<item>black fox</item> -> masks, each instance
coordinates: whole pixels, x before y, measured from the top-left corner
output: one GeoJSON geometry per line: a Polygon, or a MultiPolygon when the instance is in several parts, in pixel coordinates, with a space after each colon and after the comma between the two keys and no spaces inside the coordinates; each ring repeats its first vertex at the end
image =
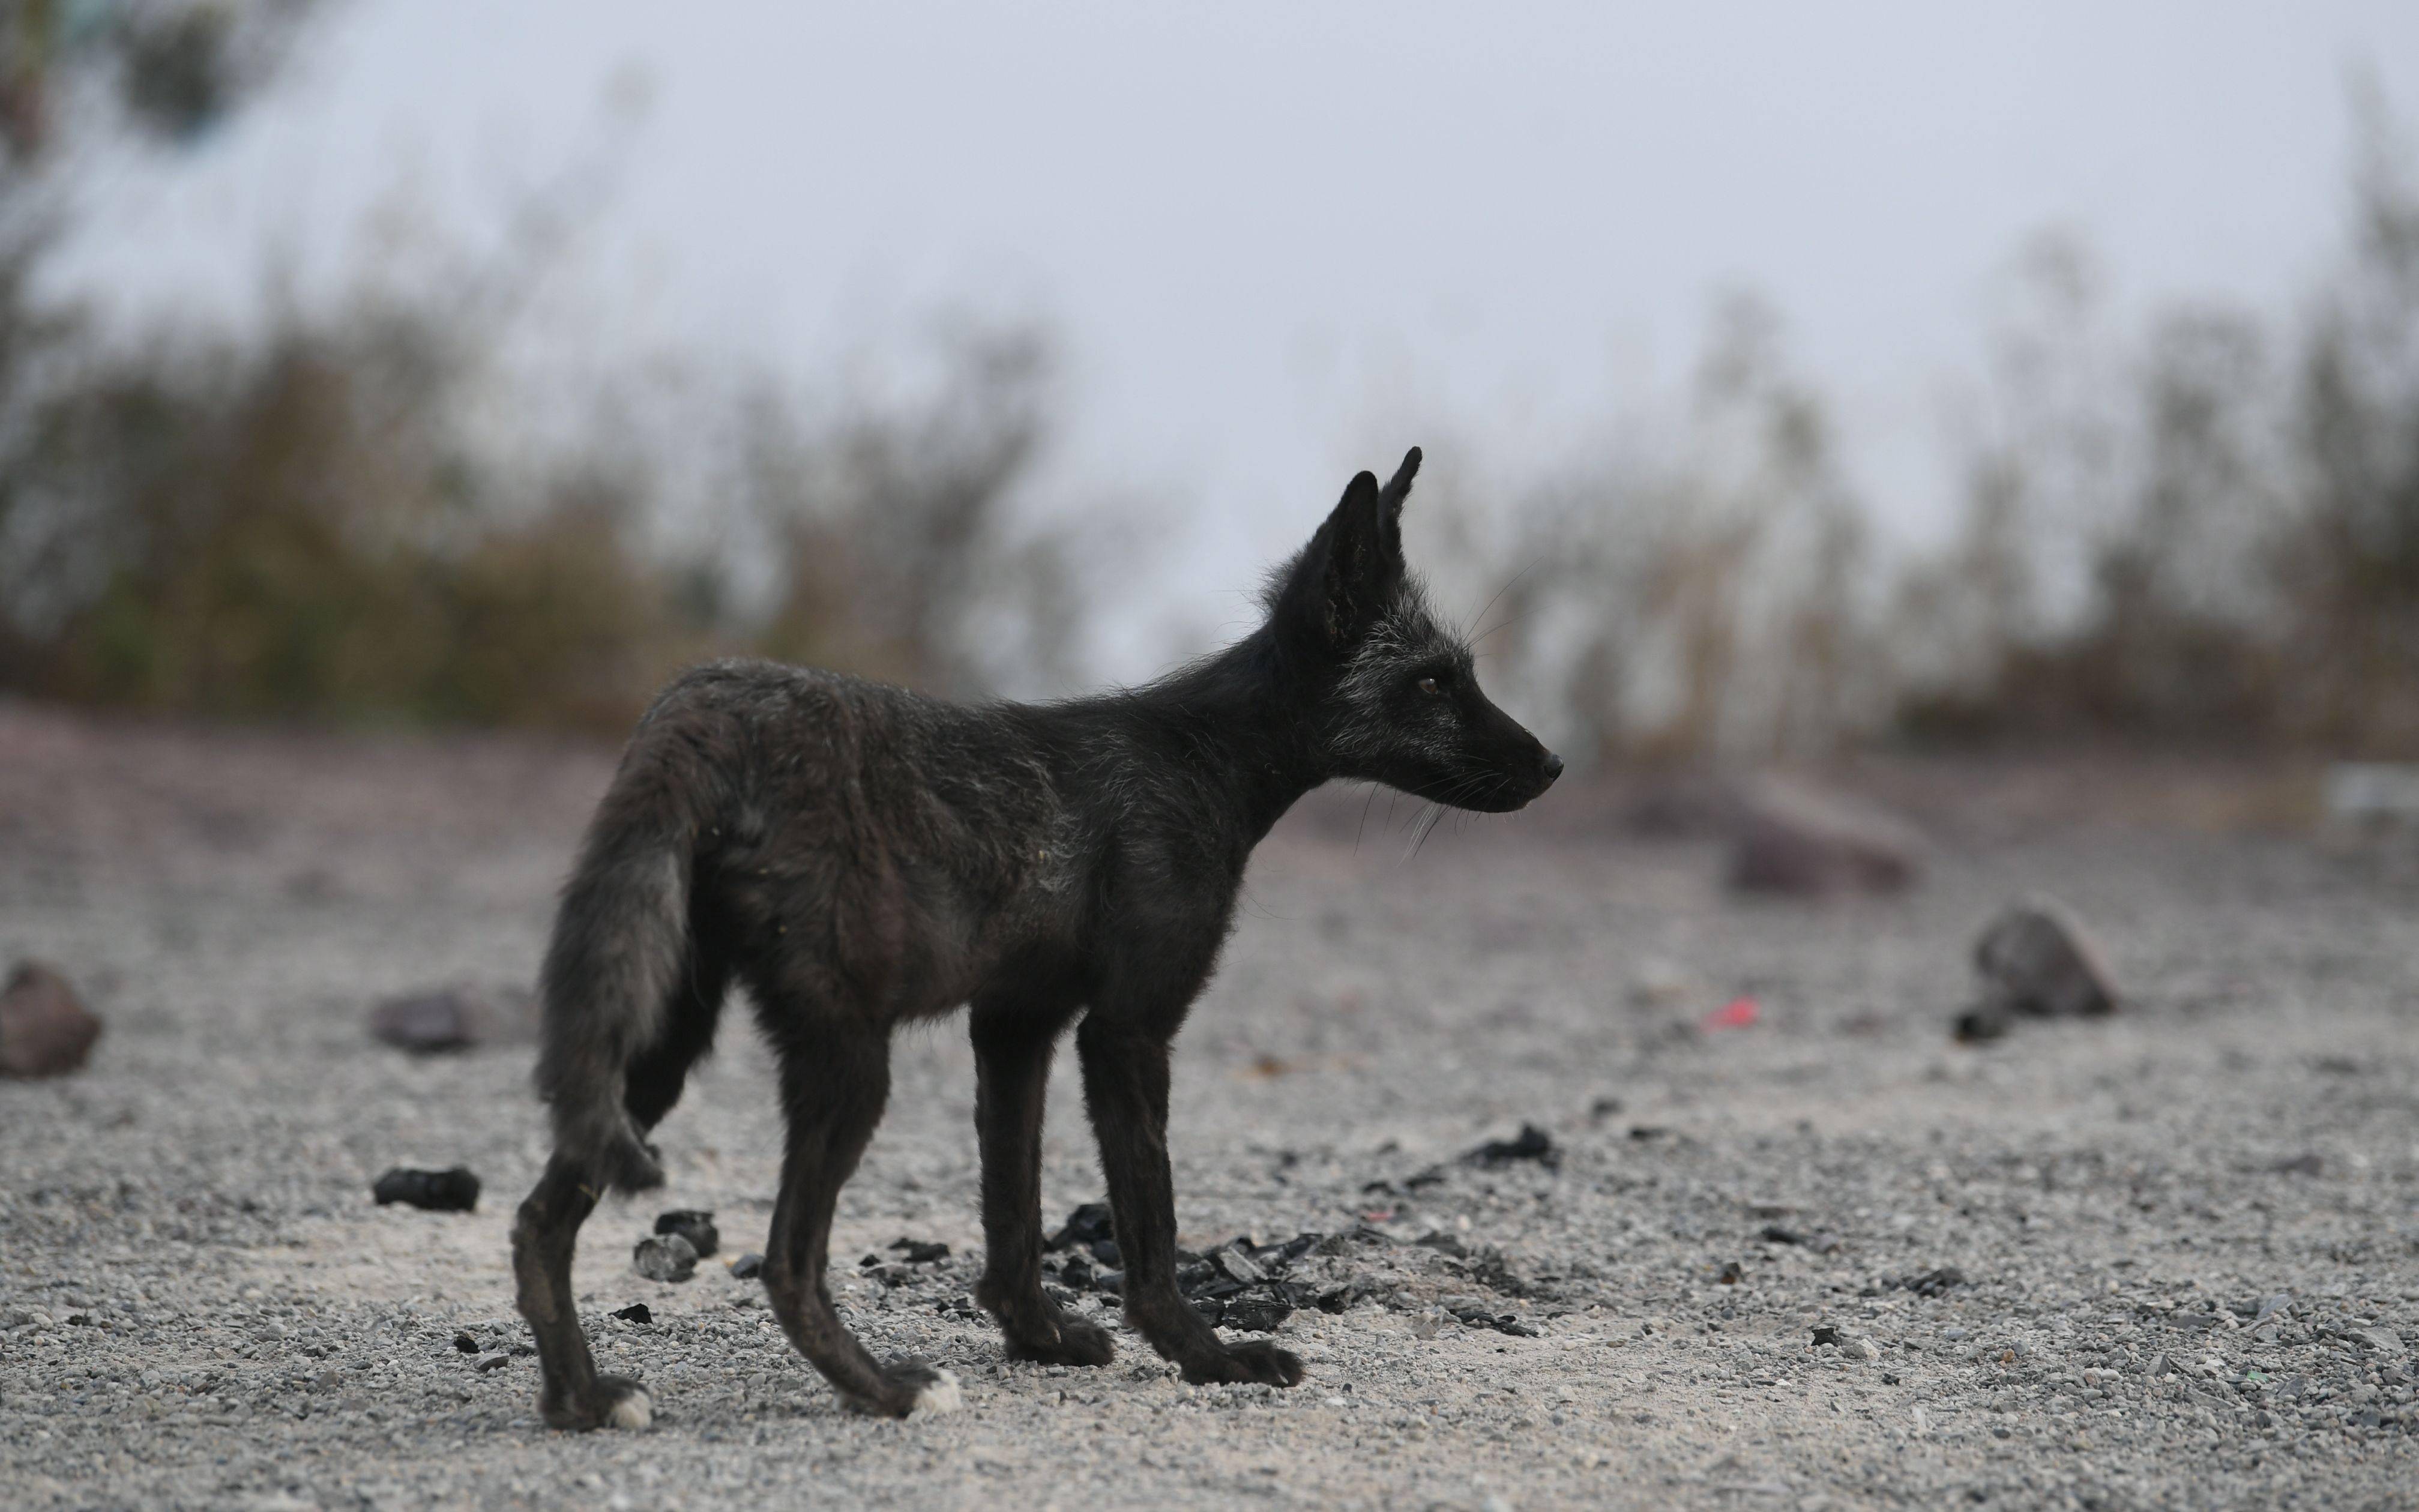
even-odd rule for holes
{"type": "Polygon", "coordinates": [[[1072,1023],[1125,1271],[1124,1318],[1191,1381],[1299,1382],[1301,1361],[1268,1342],[1227,1343],[1179,1295],[1166,1132],[1170,1043],[1218,960],[1251,850],[1299,796],[1332,779],[1371,780],[1462,810],[1510,811],[1544,793],[1563,764],[1479,690],[1468,644],[1433,616],[1403,560],[1399,518],[1421,456],[1413,448],[1388,485],[1363,471],[1310,542],[1269,584],[1264,623],[1240,641],[1139,688],[1050,704],[962,706],[827,672],[747,660],[701,667],[668,687],[632,736],[564,893],[543,970],[544,1038],[535,1078],[551,1109],[556,1151],[513,1230],[518,1300],[541,1350],[543,1416],[559,1428],[646,1425],[652,1402],[636,1381],[597,1374],[575,1313],[569,1274],[578,1228],[606,1190],[645,1190],[663,1179],[646,1134],[676,1102],[691,1064],[709,1048],[728,985],[744,983],[777,1057],[789,1138],[762,1277],[787,1335],[853,1408],[893,1416],[956,1405],[954,1379],[915,1362],[876,1363],[837,1318],[824,1277],[834,1204],[885,1109],[893,1031],[970,1004],[988,1267],[977,1291],[1017,1359],[1099,1366],[1114,1354],[1106,1331],[1061,1313],[1040,1287],[1040,1142],[1047,1072],[1057,1037],[1072,1023]]]}

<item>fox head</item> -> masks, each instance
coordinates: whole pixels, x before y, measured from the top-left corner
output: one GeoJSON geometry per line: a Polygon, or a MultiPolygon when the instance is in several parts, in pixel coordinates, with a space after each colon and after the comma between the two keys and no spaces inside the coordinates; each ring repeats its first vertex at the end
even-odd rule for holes
{"type": "Polygon", "coordinates": [[[1333,777],[1376,781],[1448,807],[1494,812],[1519,809],[1544,793],[1563,771],[1563,761],[1491,702],[1478,685],[1470,643],[1434,613],[1404,557],[1399,521],[1423,455],[1415,446],[1384,486],[1367,471],[1353,477],[1336,507],[1308,543],[1273,579],[1269,595],[1271,625],[1286,659],[1310,688],[1315,739],[1333,777]]]}

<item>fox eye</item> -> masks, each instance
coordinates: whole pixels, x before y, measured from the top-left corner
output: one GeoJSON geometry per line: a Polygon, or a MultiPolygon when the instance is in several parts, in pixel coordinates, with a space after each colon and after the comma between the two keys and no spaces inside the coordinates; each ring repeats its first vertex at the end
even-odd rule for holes
{"type": "Polygon", "coordinates": [[[1441,690],[1439,679],[1429,675],[1419,680],[1416,686],[1423,694],[1433,696],[1439,694],[1441,690]]]}

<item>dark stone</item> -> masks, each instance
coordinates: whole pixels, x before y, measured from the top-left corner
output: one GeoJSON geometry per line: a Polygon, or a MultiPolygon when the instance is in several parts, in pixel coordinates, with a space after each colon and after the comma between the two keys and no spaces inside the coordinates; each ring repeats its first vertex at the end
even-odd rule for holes
{"type": "Polygon", "coordinates": [[[1835,1325],[1824,1324],[1814,1326],[1811,1331],[1811,1343],[1816,1346],[1826,1346],[1840,1347],[1845,1344],[1846,1338],[1835,1325]]]}
{"type": "Polygon", "coordinates": [[[1490,1141],[1467,1152],[1463,1160],[1483,1166],[1497,1167],[1522,1161],[1534,1161],[1551,1169],[1559,1166],[1561,1152],[1548,1134],[1534,1124],[1524,1122],[1518,1134],[1514,1139],[1490,1141]]]}
{"type": "Polygon", "coordinates": [[[0,1076],[29,1079],[55,1076],[82,1069],[104,1026],[85,1007],[64,975],[41,963],[27,961],[16,966],[0,996],[0,1076]]]}
{"type": "Polygon", "coordinates": [[[1952,1037],[1958,1043],[1976,1044],[1993,1042],[2005,1037],[2011,1027],[2009,1013],[1997,1005],[1986,1003],[1962,1011],[1952,1024],[1952,1037]]]}
{"type": "Polygon", "coordinates": [[[1207,1321],[1214,1327],[1222,1322],[1225,1313],[1225,1303],[1210,1298],[1191,1298],[1188,1304],[1207,1321]]]}
{"type": "Polygon", "coordinates": [[[1958,1286],[1970,1284],[1963,1272],[1955,1267],[1940,1267],[1931,1271],[1890,1280],[1885,1284],[1890,1288],[1906,1289],[1925,1298],[1936,1297],[1958,1286]]]}
{"type": "Polygon", "coordinates": [[[374,1006],[369,1016],[370,1033],[381,1041],[416,1054],[439,1054],[491,1044],[528,1042],[536,1038],[537,1017],[535,998],[526,988],[485,988],[460,985],[388,998],[374,1006]]]}
{"type": "Polygon", "coordinates": [[[934,1263],[947,1259],[950,1254],[950,1247],[945,1242],[918,1241],[902,1236],[888,1246],[894,1251],[901,1252],[905,1263],[912,1265],[934,1263]]]}
{"type": "Polygon", "coordinates": [[[1983,1008],[2019,1015],[2049,1017],[2103,1015],[2116,1011],[2119,998],[2103,955],[2069,910],[2042,898],[2006,910],[1985,929],[1975,946],[1975,964],[1983,982],[1983,1008]]]}
{"type": "Polygon", "coordinates": [[[1092,1242],[1089,1247],[1091,1255],[1098,1263],[1108,1268],[1118,1268],[1122,1265],[1121,1253],[1114,1238],[1104,1238],[1092,1242]]]}
{"type": "Polygon", "coordinates": [[[442,1171],[398,1167],[388,1170],[374,1183],[373,1194],[377,1205],[384,1206],[398,1202],[430,1211],[474,1211],[481,1188],[480,1179],[466,1167],[457,1166],[442,1171]]]}
{"type": "Polygon", "coordinates": [[[1045,1248],[1053,1251],[1074,1247],[1088,1247],[1095,1242],[1113,1237],[1111,1210],[1105,1202],[1090,1202],[1080,1205],[1071,1211],[1065,1224],[1045,1242],[1045,1248]]]}
{"type": "Polygon", "coordinates": [[[660,1213],[655,1221],[654,1233],[659,1236],[677,1235],[686,1241],[698,1257],[709,1257],[717,1252],[719,1236],[711,1211],[693,1210],[674,1210],[660,1213]]]}
{"type": "Polygon", "coordinates": [[[458,1352],[468,1355],[474,1355],[481,1352],[481,1347],[472,1335],[466,1331],[457,1332],[453,1340],[453,1346],[458,1352]]]}
{"type": "Polygon", "coordinates": [[[612,1312],[610,1316],[632,1323],[652,1325],[653,1318],[651,1309],[646,1304],[639,1303],[612,1312]]]}
{"type": "Polygon", "coordinates": [[[1225,1303],[1224,1325],[1229,1328],[1246,1332],[1273,1332],[1295,1310],[1289,1304],[1262,1296],[1247,1296],[1225,1303]]]}
{"type": "Polygon", "coordinates": [[[756,1278],[761,1273],[764,1257],[760,1254],[750,1252],[740,1256],[731,1266],[730,1272],[733,1278],[744,1280],[756,1278]]]}

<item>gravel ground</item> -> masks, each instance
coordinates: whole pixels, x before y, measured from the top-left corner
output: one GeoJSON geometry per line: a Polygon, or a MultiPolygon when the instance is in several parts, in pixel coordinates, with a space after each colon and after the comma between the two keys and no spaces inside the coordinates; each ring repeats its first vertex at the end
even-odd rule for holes
{"type": "MultiPolygon", "coordinates": [[[[535,1363],[511,1304],[506,1224],[545,1154],[523,1046],[412,1060],[365,1037],[369,1002],[430,983],[526,981],[576,830],[608,770],[599,751],[523,742],[341,739],[110,725],[0,704],[0,960],[42,956],[77,980],[111,1026],[84,1074],[0,1092],[0,1501],[11,1506],[745,1505],[767,1499],[889,1506],[2411,1506],[2419,1496],[2419,1152],[2416,887],[2396,856],[2303,840],[1991,806],[2038,776],[1928,766],[1900,784],[1936,841],[1928,879],[1901,900],[1748,904],[1725,896],[1710,842],[1617,839],[1583,793],[1434,840],[1412,860],[1379,814],[1356,847],[1357,805],[1322,805],[1263,847],[1239,935],[1180,1047],[1173,1139],[1185,1243],[1330,1235],[1290,1274],[1356,1303],[1293,1313],[1277,1335],[1311,1365],[1301,1389],[1188,1388],[1130,1335],[1102,1371],[1007,1364],[987,1320],[963,1315],[978,1252],[971,1060],[953,1025],[900,1042],[893,1107],[840,1210],[842,1308],[877,1353],[923,1353],[963,1378],[963,1412],[892,1424],[845,1415],[724,1260],[763,1244],[778,1152],[767,1063],[740,1021],[661,1132],[670,1186],[591,1221],[577,1277],[601,1365],[646,1380],[657,1411],[645,1434],[552,1435],[534,1419],[535,1363]],[[1978,1050],[1949,1042],[1974,933],[2005,901],[2055,892],[2093,923],[2131,996],[2113,1020],[2035,1024],[1978,1050]],[[670,1207],[715,1210],[724,1250],[679,1286],[634,1275],[630,1246],[670,1207]],[[390,1165],[461,1163],[488,1183],[471,1215],[373,1207],[369,1182],[390,1165]],[[1552,1135],[1560,1164],[1460,1158],[1527,1121],[1552,1135]],[[886,1248],[901,1236],[949,1244],[948,1259],[911,1266],[886,1248]],[[1707,1028],[1706,1015],[1749,995],[1753,1025],[1707,1028]]],[[[1071,1064],[1059,1066],[1045,1163],[1050,1218],[1101,1193],[1071,1064]]]]}

